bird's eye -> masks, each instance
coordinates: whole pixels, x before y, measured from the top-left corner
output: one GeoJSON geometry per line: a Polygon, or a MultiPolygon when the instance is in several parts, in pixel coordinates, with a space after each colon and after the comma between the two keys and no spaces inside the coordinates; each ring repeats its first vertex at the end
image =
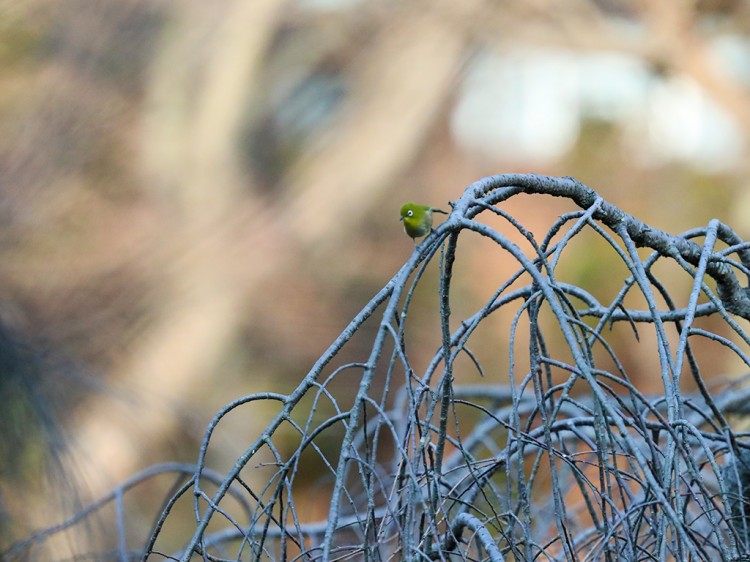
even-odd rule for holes
{"type": "Polygon", "coordinates": [[[413,210],[408,210],[407,212],[407,216],[410,217],[412,217],[414,213],[413,214],[413,210]]]}

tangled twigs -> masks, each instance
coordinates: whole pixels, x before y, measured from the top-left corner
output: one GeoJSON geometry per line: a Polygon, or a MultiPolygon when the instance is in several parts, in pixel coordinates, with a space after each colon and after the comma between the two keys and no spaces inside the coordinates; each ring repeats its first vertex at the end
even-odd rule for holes
{"type": "MultiPolygon", "coordinates": [[[[684,237],[673,235],[647,225],[638,219],[605,201],[592,189],[571,177],[552,177],[529,174],[502,174],[484,178],[470,186],[456,205],[468,217],[482,209],[473,205],[476,199],[487,205],[497,204],[519,193],[548,195],[567,198],[574,202],[583,210],[598,205],[592,217],[616,232],[623,227],[637,247],[649,248],[666,257],[679,258],[694,266],[698,266],[702,253],[701,246],[684,237]]],[[[707,266],[707,272],[717,283],[717,292],[726,310],[750,321],[750,287],[741,287],[730,261],[726,257],[726,252],[717,252],[710,256],[707,266]]],[[[738,255],[743,273],[750,279],[750,247],[728,226],[717,221],[714,227],[719,240],[728,245],[728,250],[738,255]]]]}
{"type": "MultiPolygon", "coordinates": [[[[743,560],[750,550],[749,468],[746,435],[736,432],[728,418],[748,415],[748,392],[740,383],[715,382],[723,364],[742,364],[750,371],[750,335],[730,313],[750,319],[748,292],[736,278],[748,274],[750,250],[731,229],[716,220],[678,236],[647,226],[572,178],[498,174],[473,183],[453,205],[451,215],[419,244],[403,267],[363,308],[290,393],[258,393],[236,399],[218,412],[206,430],[196,465],[166,496],[148,537],[132,550],[146,560],[336,560],[545,560],[550,561],[743,560]],[[567,198],[577,207],[554,218],[540,239],[501,205],[518,194],[567,198]],[[608,289],[563,281],[572,239],[596,236],[597,265],[605,263],[608,289]],[[235,434],[234,464],[219,476],[208,467],[227,416],[257,419],[258,411],[268,417],[260,434],[235,434]],[[483,260],[501,260],[508,277],[487,289],[460,254],[478,236],[484,237],[483,260]],[[340,354],[355,335],[370,346],[347,361],[340,354]],[[471,306],[461,299],[460,282],[469,283],[482,298],[471,306]],[[434,308],[434,326],[417,323],[416,305],[434,308]],[[433,260],[439,262],[439,283],[434,280],[433,260]],[[638,387],[646,375],[651,394],[638,387]],[[638,247],[653,250],[645,259],[638,247]]],[[[87,518],[88,511],[8,552],[25,552],[87,518]]],[[[118,502],[127,489],[106,499],[118,502]]],[[[117,539],[124,546],[125,523],[117,539]]]]}

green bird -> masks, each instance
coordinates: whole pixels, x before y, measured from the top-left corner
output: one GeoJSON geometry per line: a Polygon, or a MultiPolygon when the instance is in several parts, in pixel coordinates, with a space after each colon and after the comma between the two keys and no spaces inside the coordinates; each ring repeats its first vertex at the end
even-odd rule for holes
{"type": "Polygon", "coordinates": [[[424,236],[429,233],[432,229],[433,218],[432,214],[435,212],[445,214],[449,214],[445,211],[430,207],[431,206],[417,204],[412,202],[408,202],[403,205],[400,210],[400,219],[404,224],[404,231],[416,242],[416,238],[424,236]]]}

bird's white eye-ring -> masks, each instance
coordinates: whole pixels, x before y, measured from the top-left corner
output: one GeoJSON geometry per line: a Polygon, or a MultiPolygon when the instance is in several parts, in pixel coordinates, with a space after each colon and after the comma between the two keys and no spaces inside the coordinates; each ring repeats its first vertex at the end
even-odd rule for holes
{"type": "Polygon", "coordinates": [[[413,210],[408,210],[407,212],[407,216],[410,217],[412,217],[414,213],[413,210]]]}

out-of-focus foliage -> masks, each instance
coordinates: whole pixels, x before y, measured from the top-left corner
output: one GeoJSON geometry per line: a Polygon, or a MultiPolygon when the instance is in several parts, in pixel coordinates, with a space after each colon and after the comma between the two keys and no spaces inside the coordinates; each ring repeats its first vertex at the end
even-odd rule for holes
{"type": "MultiPolygon", "coordinates": [[[[694,2],[601,1],[337,2],[264,0],[98,1],[1,0],[0,17],[0,317],[41,360],[31,381],[56,391],[26,405],[43,409],[35,419],[55,419],[55,441],[67,434],[72,450],[64,465],[83,496],[100,493],[154,460],[189,457],[202,427],[220,405],[247,392],[290,388],[348,321],[414,249],[398,224],[398,208],[408,199],[443,205],[479,176],[500,171],[526,171],[575,176],[601,189],[602,195],[647,222],[675,233],[716,216],[740,228],[749,212],[747,143],[750,129],[749,4],[736,0],[694,2]]],[[[23,446],[12,463],[30,485],[18,486],[2,470],[0,517],[14,520],[19,533],[57,520],[71,508],[49,496],[40,457],[64,458],[41,441],[23,446]]],[[[456,284],[468,311],[509,272],[502,263],[486,263],[481,242],[461,255],[473,272],[456,284]]],[[[581,286],[593,281],[607,291],[607,267],[582,246],[583,258],[565,263],[581,286]]],[[[554,203],[528,204],[520,198],[507,209],[532,230],[561,212],[554,203]]],[[[436,318],[414,306],[411,322],[429,333],[436,318]]],[[[16,424],[23,405],[0,409],[1,428],[16,424]]],[[[364,337],[346,351],[354,356],[370,342],[364,337]]],[[[431,356],[414,342],[413,361],[431,356]]],[[[237,423],[240,439],[258,429],[237,423]]],[[[35,442],[40,433],[31,427],[24,437],[35,442]]],[[[496,337],[489,332],[484,347],[493,348],[496,337]]],[[[232,462],[233,450],[216,462],[232,462]]],[[[632,368],[644,359],[632,353],[632,368]]]]}

